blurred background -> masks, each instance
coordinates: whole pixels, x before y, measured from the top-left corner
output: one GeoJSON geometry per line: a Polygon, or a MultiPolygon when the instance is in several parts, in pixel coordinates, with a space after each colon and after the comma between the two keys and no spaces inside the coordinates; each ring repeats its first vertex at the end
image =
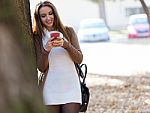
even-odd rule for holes
{"type": "MultiPolygon", "coordinates": [[[[90,88],[91,96],[89,105],[87,113],[150,113],[150,77],[149,79],[150,71],[150,51],[150,30],[148,21],[147,17],[142,15],[137,15],[145,13],[140,1],[144,1],[142,0],[50,0],[57,8],[60,16],[65,25],[72,26],[75,30],[77,34],[84,57],[83,63],[86,63],[88,67],[88,75],[86,80],[87,84],[90,88]]],[[[31,14],[33,15],[35,5],[39,0],[30,0],[31,4],[31,14]]],[[[150,4],[149,0],[144,0],[147,6],[150,12],[150,4]]]]}
{"type": "MultiPolygon", "coordinates": [[[[65,25],[73,26],[78,36],[80,42],[82,50],[84,54],[84,63],[87,63],[88,67],[88,72],[93,73],[117,75],[129,75],[134,73],[149,72],[150,66],[150,60],[149,62],[150,55],[149,51],[150,45],[149,46],[150,40],[149,36],[137,37],[132,38],[128,37],[129,33],[128,28],[131,15],[140,14],[144,13],[144,10],[139,0],[103,0],[92,2],[95,0],[62,0],[64,1],[56,0],[50,0],[57,8],[60,16],[65,25]],[[91,24],[92,28],[87,31],[87,29],[83,30],[82,20],[83,21],[90,18],[101,18],[104,22],[106,28],[100,28],[99,23],[96,23],[99,28],[95,29],[92,23],[91,24]],[[100,37],[106,37],[106,40],[100,40],[100,37]],[[85,40],[80,41],[84,36],[85,40]],[[92,33],[88,34],[90,30],[92,33]],[[80,29],[82,30],[79,34],[80,29]],[[103,30],[106,29],[108,30],[103,30]]],[[[30,0],[31,4],[31,14],[33,15],[34,10],[36,3],[43,0],[30,0]]],[[[150,34],[150,31],[148,27],[146,28],[142,27],[142,24],[137,27],[143,29],[143,31],[139,31],[145,34],[148,30],[148,34],[150,34]]],[[[150,10],[150,2],[147,0],[144,1],[150,10]]],[[[132,27],[132,31],[136,32],[132,27]]],[[[146,24],[148,25],[148,20],[146,24]]],[[[137,34],[138,35],[138,30],[137,34]]]]}
{"type": "MultiPolygon", "coordinates": [[[[118,29],[126,27],[126,26],[128,23],[128,17],[133,14],[145,13],[144,12],[144,11],[141,4],[139,0],[62,0],[64,1],[56,0],[50,0],[57,8],[60,16],[64,23],[67,24],[73,25],[75,29],[78,29],[80,21],[87,18],[95,18],[99,17],[104,19],[106,23],[109,27],[111,29],[118,29]],[[97,2],[94,2],[95,1],[97,2]]],[[[34,10],[34,7],[37,2],[43,0],[30,0],[31,4],[31,11],[34,10]]],[[[146,2],[147,6],[150,6],[150,2],[147,0],[143,0],[146,2]]]]}

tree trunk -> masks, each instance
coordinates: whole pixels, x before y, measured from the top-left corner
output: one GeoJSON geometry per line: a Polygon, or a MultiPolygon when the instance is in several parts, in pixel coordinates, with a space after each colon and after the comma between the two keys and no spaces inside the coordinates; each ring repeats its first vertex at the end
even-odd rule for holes
{"type": "Polygon", "coordinates": [[[106,14],[105,9],[105,5],[104,0],[100,0],[98,4],[99,6],[100,19],[101,18],[103,18],[106,24],[107,24],[106,14]]]}
{"type": "Polygon", "coordinates": [[[147,16],[149,24],[150,26],[150,15],[149,10],[144,0],[140,0],[140,1],[145,12],[147,16]]]}
{"type": "Polygon", "coordinates": [[[38,89],[37,84],[37,73],[35,64],[35,59],[33,45],[32,37],[31,24],[30,7],[29,0],[0,0],[0,76],[1,74],[0,81],[0,113],[45,113],[46,111],[44,106],[43,105],[41,95],[38,89]]]}

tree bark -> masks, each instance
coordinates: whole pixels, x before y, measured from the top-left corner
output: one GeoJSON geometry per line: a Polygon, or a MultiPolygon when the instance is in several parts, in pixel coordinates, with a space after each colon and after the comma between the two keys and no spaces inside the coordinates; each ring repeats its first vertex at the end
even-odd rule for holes
{"type": "Polygon", "coordinates": [[[1,74],[0,81],[0,113],[46,113],[45,107],[43,106],[42,97],[38,89],[37,84],[37,72],[35,64],[36,64],[35,59],[33,46],[31,24],[30,7],[29,0],[0,0],[0,76],[1,74]]]}
{"type": "Polygon", "coordinates": [[[100,17],[101,19],[102,17],[107,25],[106,13],[105,9],[105,5],[104,0],[100,0],[98,6],[99,4],[99,9],[100,17]]]}
{"type": "Polygon", "coordinates": [[[149,24],[150,26],[150,15],[149,10],[144,0],[140,0],[142,6],[147,16],[149,24]]]}

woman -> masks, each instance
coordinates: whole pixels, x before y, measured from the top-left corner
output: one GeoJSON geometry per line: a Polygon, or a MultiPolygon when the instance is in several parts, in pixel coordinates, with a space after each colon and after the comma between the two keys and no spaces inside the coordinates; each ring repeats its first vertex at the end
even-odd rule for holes
{"type": "Polygon", "coordinates": [[[82,52],[81,52],[77,37],[72,27],[65,27],[62,23],[57,12],[56,8],[53,4],[48,1],[44,1],[46,2],[40,2],[37,6],[35,10],[34,17],[34,26],[33,30],[34,34],[34,40],[36,55],[37,62],[37,66],[38,70],[45,73],[46,77],[43,88],[43,96],[44,102],[48,109],[51,113],[79,113],[80,106],[81,102],[81,91],[79,79],[76,70],[74,63],[78,63],[79,64],[82,62],[83,58],[82,52]],[[55,37],[51,37],[52,31],[58,31],[62,34],[56,38],[55,37]]]}

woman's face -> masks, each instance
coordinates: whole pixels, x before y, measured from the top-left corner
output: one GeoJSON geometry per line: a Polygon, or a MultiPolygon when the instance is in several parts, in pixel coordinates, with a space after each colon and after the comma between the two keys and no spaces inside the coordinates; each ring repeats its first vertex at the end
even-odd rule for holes
{"type": "Polygon", "coordinates": [[[49,30],[51,30],[53,26],[54,20],[54,15],[52,10],[53,9],[47,6],[43,6],[45,7],[41,7],[39,11],[40,16],[41,20],[41,21],[44,26],[45,27],[49,30]]]}

